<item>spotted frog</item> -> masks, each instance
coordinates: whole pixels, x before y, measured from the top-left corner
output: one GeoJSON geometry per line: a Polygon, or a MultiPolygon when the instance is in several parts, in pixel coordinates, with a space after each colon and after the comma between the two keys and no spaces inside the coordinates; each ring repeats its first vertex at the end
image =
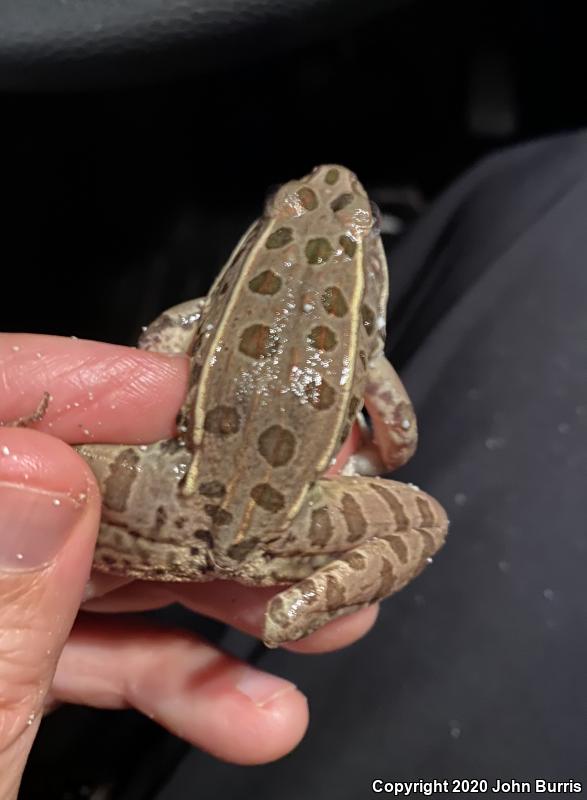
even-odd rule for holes
{"type": "Polygon", "coordinates": [[[413,454],[417,437],[415,414],[404,387],[384,355],[387,266],[373,207],[355,175],[343,166],[325,165],[281,187],[266,204],[264,214],[243,236],[206,297],[170,308],[146,329],[138,346],[159,352],[188,354],[191,379],[174,438],[147,446],[81,445],[78,450],[94,470],[103,494],[103,513],[94,564],[98,570],[116,575],[157,581],[202,581],[221,578],[257,586],[287,585],[267,605],[262,639],[269,646],[300,639],[336,617],[358,610],[399,590],[422,570],[444,541],[448,519],[438,502],[412,485],[374,477],[374,472],[395,469],[413,454]],[[361,446],[341,474],[332,475],[333,459],[361,419],[361,446]],[[364,403],[372,423],[369,429],[360,414],[364,403]]]}

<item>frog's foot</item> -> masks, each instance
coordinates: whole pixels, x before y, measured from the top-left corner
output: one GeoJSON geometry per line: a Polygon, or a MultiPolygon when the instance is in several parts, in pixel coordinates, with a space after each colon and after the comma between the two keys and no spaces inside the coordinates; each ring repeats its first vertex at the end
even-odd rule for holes
{"type": "Polygon", "coordinates": [[[407,462],[414,454],[417,444],[417,425],[416,416],[407,392],[395,370],[382,352],[369,363],[368,378],[364,393],[365,405],[370,417],[373,430],[368,429],[363,417],[359,416],[363,442],[358,451],[351,456],[343,470],[343,475],[374,475],[393,471],[407,462]]]}
{"type": "MultiPolygon", "coordinates": [[[[373,489],[383,493],[392,514],[386,524],[381,520],[366,528],[379,531],[342,553],[338,553],[333,559],[302,581],[277,594],[269,604],[265,617],[263,640],[268,647],[275,647],[281,643],[302,638],[337,617],[351,613],[398,591],[420,573],[443,543],[448,527],[448,520],[442,507],[432,498],[417,489],[404,488],[413,492],[418,513],[408,513],[395,501],[393,492],[384,488],[388,481],[379,481],[373,489]]],[[[356,527],[359,520],[357,509],[346,509],[351,516],[347,521],[351,528],[356,527]]]]}

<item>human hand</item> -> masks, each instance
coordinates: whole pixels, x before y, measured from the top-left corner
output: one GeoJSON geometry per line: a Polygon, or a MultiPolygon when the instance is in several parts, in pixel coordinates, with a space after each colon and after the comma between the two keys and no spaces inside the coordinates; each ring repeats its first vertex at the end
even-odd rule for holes
{"type": "MultiPolygon", "coordinates": [[[[29,428],[0,428],[0,799],[16,797],[19,781],[43,711],[59,702],[74,702],[104,708],[134,707],[193,744],[225,760],[245,764],[268,762],[287,753],[300,741],[308,722],[306,699],[292,684],[232,658],[191,633],[159,627],[131,615],[77,614],[89,574],[100,515],[100,497],[89,467],[65,442],[111,442],[144,443],[170,437],[187,385],[187,359],[144,352],[136,349],[47,336],[0,334],[0,420],[8,421],[32,413],[46,390],[52,394],[46,417],[29,428]]],[[[234,626],[247,633],[260,636],[265,605],[275,590],[255,589],[224,581],[199,584],[156,584],[136,581],[86,605],[93,610],[127,612],[159,607],[178,601],[193,610],[234,626]]],[[[376,606],[335,621],[287,649],[307,653],[334,650],[360,638],[376,620],[376,606]]]]}

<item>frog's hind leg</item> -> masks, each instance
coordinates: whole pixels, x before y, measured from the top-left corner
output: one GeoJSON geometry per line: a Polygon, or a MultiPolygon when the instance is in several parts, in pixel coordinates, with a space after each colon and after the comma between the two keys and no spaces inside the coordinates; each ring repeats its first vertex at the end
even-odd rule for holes
{"type": "Polygon", "coordinates": [[[335,618],[350,613],[377,601],[399,590],[420,573],[444,541],[448,526],[447,515],[435,500],[414,487],[379,479],[346,478],[319,482],[329,485],[330,503],[309,513],[320,515],[324,550],[337,545],[338,552],[332,554],[331,560],[303,580],[276,595],[269,604],[265,617],[264,642],[271,647],[305,636],[335,618]]]}
{"type": "Polygon", "coordinates": [[[185,451],[173,439],[146,446],[104,445],[80,445],[76,449],[88,463],[96,478],[103,498],[101,525],[93,563],[100,571],[137,578],[180,581],[208,579],[213,569],[210,555],[210,518],[198,497],[187,500],[177,491],[178,477],[185,472],[185,451]]]}

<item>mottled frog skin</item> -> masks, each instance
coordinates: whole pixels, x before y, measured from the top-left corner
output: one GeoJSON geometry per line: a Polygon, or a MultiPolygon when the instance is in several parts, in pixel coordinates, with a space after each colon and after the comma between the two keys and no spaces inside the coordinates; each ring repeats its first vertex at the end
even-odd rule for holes
{"type": "Polygon", "coordinates": [[[375,432],[346,472],[372,472],[374,464],[389,470],[405,462],[414,451],[417,437],[415,415],[403,386],[383,354],[388,268],[371,204],[357,177],[343,166],[327,165],[281,187],[266,205],[264,215],[247,230],[206,297],[177,306],[162,314],[141,336],[140,347],[161,352],[188,354],[191,364],[189,390],[179,416],[177,437],[147,446],[82,445],[78,449],[96,474],[103,494],[103,514],[94,567],[110,574],[163,581],[198,581],[222,578],[259,586],[290,584],[268,603],[263,638],[269,647],[301,638],[331,620],[386,597],[415,577],[443,543],[447,528],[446,514],[437,502],[416,487],[363,474],[323,477],[365,403],[375,432]]]}

